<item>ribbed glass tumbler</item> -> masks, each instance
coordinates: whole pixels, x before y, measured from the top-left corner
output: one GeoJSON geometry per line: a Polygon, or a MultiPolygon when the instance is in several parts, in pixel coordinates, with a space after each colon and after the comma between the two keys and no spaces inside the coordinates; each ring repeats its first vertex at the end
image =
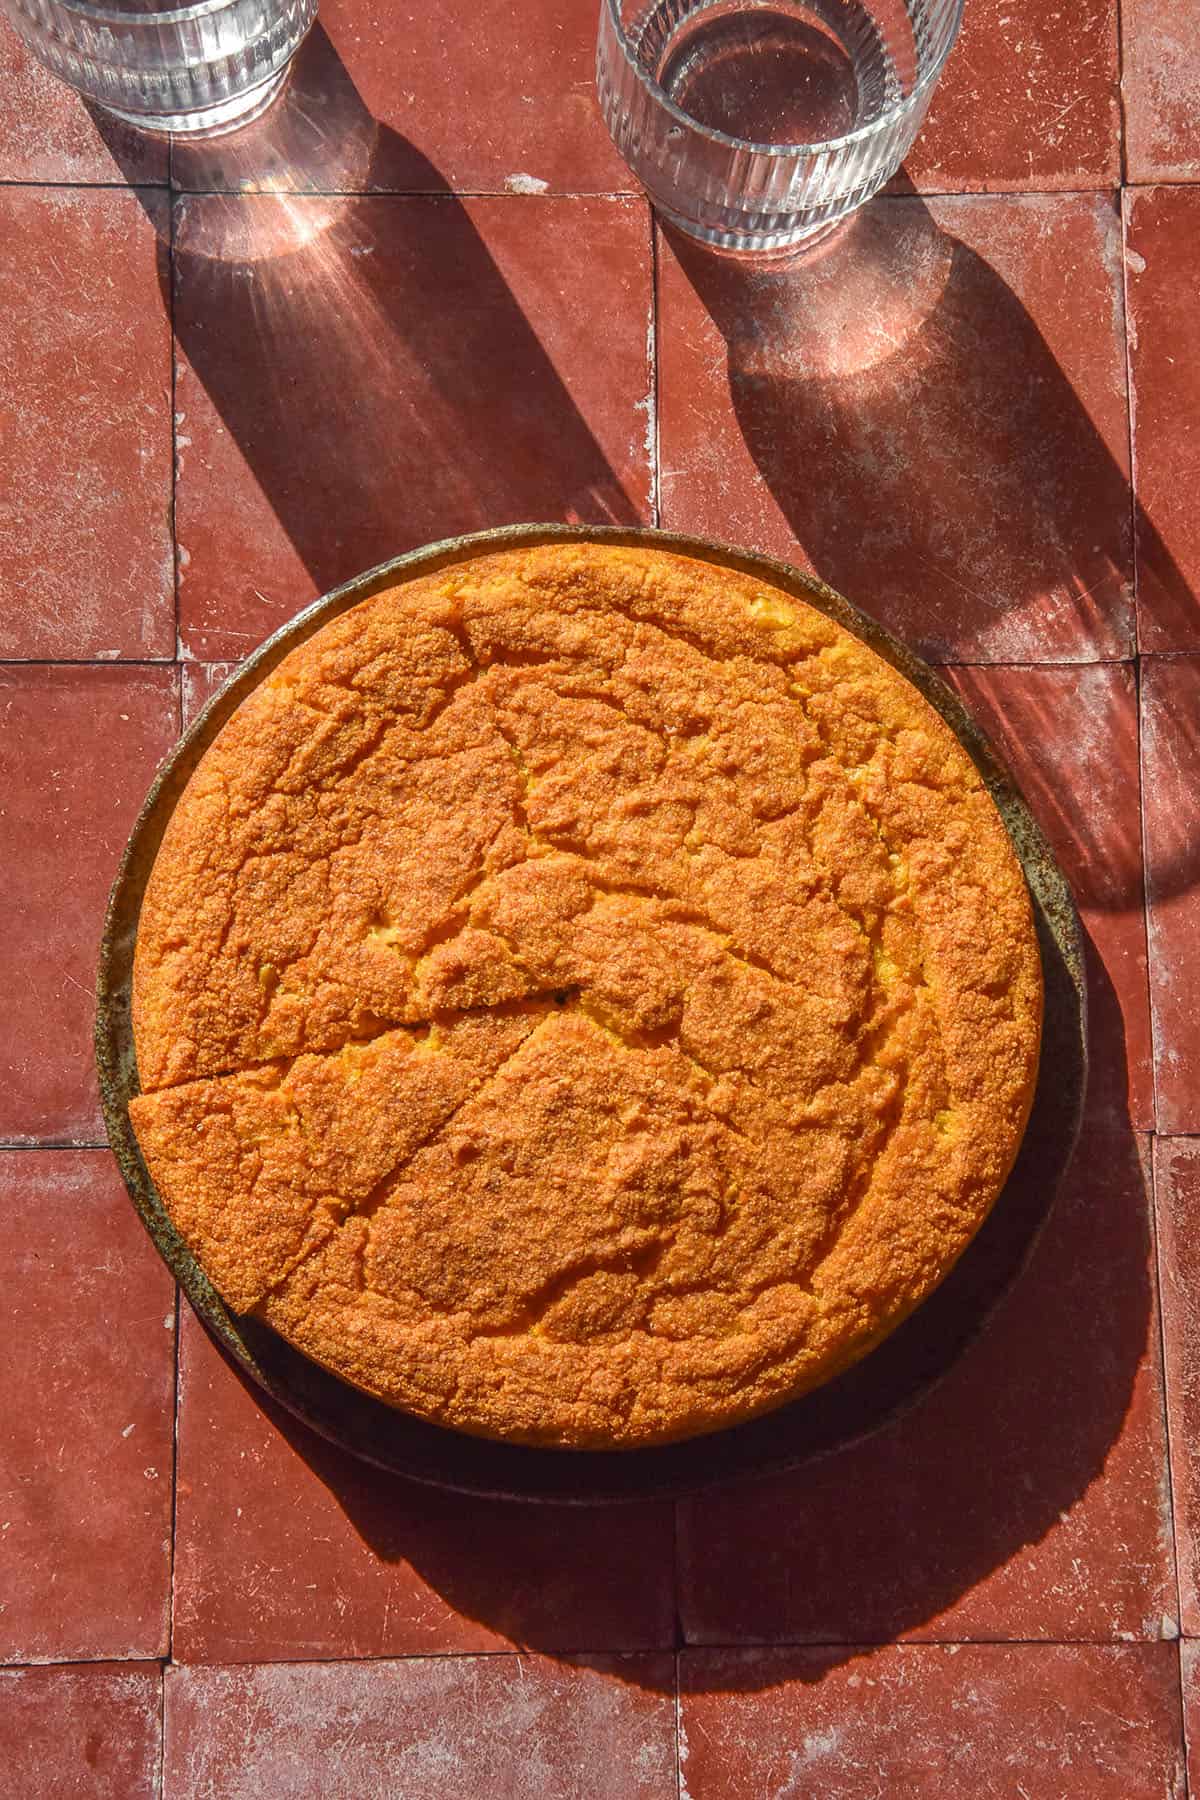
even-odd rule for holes
{"type": "Polygon", "coordinates": [[[761,252],[784,249],[824,233],[881,188],[898,168],[916,135],[960,22],[963,0],[601,0],[596,77],[600,106],[618,148],[662,214],[686,233],[724,249],[761,252]]]}
{"type": "Polygon", "coordinates": [[[154,0],[109,0],[102,5],[86,0],[0,0],[1,10],[41,62],[65,82],[118,117],[147,130],[210,136],[240,126],[265,111],[285,78],[288,63],[315,18],[318,0],[207,0],[171,7],[154,0]]]}

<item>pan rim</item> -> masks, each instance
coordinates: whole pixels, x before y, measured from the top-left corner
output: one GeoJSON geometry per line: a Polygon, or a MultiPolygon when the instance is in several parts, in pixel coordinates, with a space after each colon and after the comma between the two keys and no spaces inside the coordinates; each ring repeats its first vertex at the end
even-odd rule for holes
{"type": "MultiPolygon", "coordinates": [[[[428,1485],[491,1497],[565,1504],[678,1497],[717,1483],[784,1471],[869,1436],[927,1394],[977,1337],[1031,1253],[1079,1136],[1087,1069],[1087,1036],[1082,929],[1069,885],[1016,783],[965,706],[935,670],[879,622],[812,575],[770,556],[658,528],[550,524],[504,526],[431,543],[384,561],[313,601],[258,645],[183,732],[157,772],[122,853],[105,916],[97,980],[96,1057],[105,1127],[132,1202],[160,1253],[211,1335],[251,1380],[312,1430],[368,1462],[428,1485]],[[195,766],[232,713],[279,661],[334,618],[389,587],[500,550],[587,542],[658,549],[754,576],[818,609],[861,640],[916,688],[948,725],[978,768],[1022,865],[1033,903],[1048,992],[1063,1015],[1052,1022],[1069,1065],[1054,1069],[1056,1124],[1050,1139],[1047,1189],[1011,1264],[938,1358],[931,1347],[914,1359],[920,1376],[897,1393],[885,1379],[875,1403],[861,1402],[841,1434],[826,1416],[822,1427],[788,1448],[788,1426],[804,1411],[821,1420],[840,1391],[859,1392],[883,1372],[880,1356],[934,1308],[1004,1205],[1030,1137],[984,1226],[939,1288],[875,1350],[842,1376],[758,1419],[676,1444],[617,1451],[534,1449],[476,1438],[402,1414],[344,1384],[253,1320],[239,1319],[225,1306],[170,1222],[141,1156],[128,1119],[127,1102],[139,1090],[132,1046],[130,979],[142,894],[166,824],[195,766]]],[[[1044,1028],[1034,1111],[1050,1075],[1044,1028]]]]}

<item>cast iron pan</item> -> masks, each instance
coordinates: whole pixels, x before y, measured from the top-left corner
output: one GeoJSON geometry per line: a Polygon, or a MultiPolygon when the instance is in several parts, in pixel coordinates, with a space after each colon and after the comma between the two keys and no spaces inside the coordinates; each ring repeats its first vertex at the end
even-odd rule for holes
{"type": "Polygon", "coordinates": [[[964,708],[930,668],[885,630],[823,584],[774,560],[673,533],[592,527],[518,526],[438,543],[381,565],[319,599],[270,638],[248,659],[181,738],[156,779],[130,837],[113,889],[103,936],[98,980],[97,1057],[107,1132],[134,1204],[161,1254],[212,1335],[267,1393],[325,1437],[371,1463],[424,1483],[500,1498],[579,1504],[675,1495],[738,1477],[788,1469],[866,1435],[912,1403],[952,1366],[1021,1269],[1051,1206],[1077,1139],[1086,1075],[1086,1022],[1082,940],[1070,890],[1027,806],[964,708]],[[757,576],[811,604],[862,639],[913,683],[948,723],[981,771],[1021,860],[1031,892],[1045,976],[1045,1020],[1039,1079],[1027,1132],[1015,1167],[987,1222],[942,1285],[895,1333],[858,1365],[815,1392],[757,1420],[682,1444],[612,1453],[545,1450],[491,1443],[417,1420],[356,1391],[294,1350],[264,1325],[230,1313],[176,1232],[147,1172],[128,1121],[127,1102],[139,1089],[131,1026],[131,972],[142,894],[168,819],[198,761],[239,703],[285,655],[337,615],[384,588],[494,550],[576,540],[652,546],[757,576]]]}

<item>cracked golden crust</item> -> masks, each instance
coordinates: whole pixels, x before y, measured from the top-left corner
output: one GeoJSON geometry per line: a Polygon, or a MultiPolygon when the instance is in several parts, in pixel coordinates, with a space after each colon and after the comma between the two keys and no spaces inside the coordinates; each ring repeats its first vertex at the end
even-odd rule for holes
{"type": "Polygon", "coordinates": [[[202,761],[173,816],[146,891],[134,966],[134,1029],[143,1090],[130,1116],[167,1210],[230,1305],[264,1318],[310,1356],[383,1399],[459,1429],[531,1443],[621,1447],[679,1438],[752,1416],[830,1377],[893,1328],[946,1273],[988,1212],[1017,1151],[1035,1084],[1042,976],[1023,876],[994,807],[963,748],[912,686],[827,617],[763,583],[659,551],[578,545],[501,553],[412,582],[352,609],[291,654],[241,706],[202,761]]]}

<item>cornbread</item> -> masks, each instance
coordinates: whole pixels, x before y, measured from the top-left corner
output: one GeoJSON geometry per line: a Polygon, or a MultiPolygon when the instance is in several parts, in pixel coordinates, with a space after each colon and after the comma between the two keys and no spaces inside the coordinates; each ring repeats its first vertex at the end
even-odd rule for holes
{"type": "Polygon", "coordinates": [[[470,1433],[541,1445],[623,1448],[682,1438],[754,1416],[829,1378],[889,1333],[946,1274],[988,1212],[1016,1155],[1035,1087],[1041,1020],[1041,966],[1022,872],[976,768],[940,717],[892,667],[817,610],[751,577],[654,549],[567,543],[512,550],[451,566],[356,605],[287,656],[238,709],[199,764],[169,824],[144,896],[134,970],[133,1021],[142,1092],[129,1109],[146,1162],[170,1216],[231,1308],[266,1321],[311,1358],[389,1403],[470,1433]]]}

